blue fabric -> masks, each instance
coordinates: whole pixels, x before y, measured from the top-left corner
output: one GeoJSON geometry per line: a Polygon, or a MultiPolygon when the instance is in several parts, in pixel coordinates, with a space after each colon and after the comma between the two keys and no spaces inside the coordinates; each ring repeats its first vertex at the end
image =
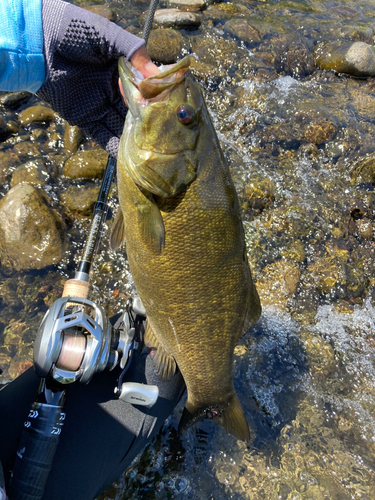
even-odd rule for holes
{"type": "Polygon", "coordinates": [[[35,93],[43,84],[45,77],[45,60],[43,54],[42,6],[42,0],[0,0],[0,90],[11,91],[24,90],[35,93]]]}

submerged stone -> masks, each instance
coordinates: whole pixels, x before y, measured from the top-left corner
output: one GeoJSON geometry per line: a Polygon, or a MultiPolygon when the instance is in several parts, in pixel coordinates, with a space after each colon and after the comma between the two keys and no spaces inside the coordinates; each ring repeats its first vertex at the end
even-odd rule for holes
{"type": "Polygon", "coordinates": [[[323,144],[331,140],[336,136],[337,132],[337,128],[335,124],[331,121],[327,120],[323,120],[309,125],[304,134],[307,141],[317,145],[318,146],[323,144]]]}
{"type": "Polygon", "coordinates": [[[156,26],[164,27],[181,28],[179,29],[188,28],[196,28],[200,26],[201,22],[199,15],[192,12],[182,11],[178,9],[163,9],[155,11],[154,22],[156,26]]]}
{"type": "Polygon", "coordinates": [[[103,177],[108,157],[108,155],[103,149],[96,149],[87,151],[80,152],[74,155],[65,162],[63,170],[63,174],[67,177],[71,179],[85,178],[86,179],[100,179],[103,177]]]}
{"type": "Polygon", "coordinates": [[[16,184],[0,201],[0,265],[15,270],[41,269],[52,264],[57,264],[64,258],[66,246],[65,227],[58,213],[51,208],[45,195],[39,190],[28,184],[16,184]]]}
{"type": "Polygon", "coordinates": [[[248,24],[245,20],[238,19],[236,20],[230,20],[225,23],[224,27],[224,31],[251,45],[255,45],[261,41],[261,35],[259,31],[255,28],[248,24]]]}
{"type": "Polygon", "coordinates": [[[295,78],[303,78],[313,73],[315,66],[313,55],[310,51],[305,43],[301,42],[291,43],[289,47],[280,49],[274,61],[276,71],[289,75],[295,78]]]}
{"type": "Polygon", "coordinates": [[[65,151],[70,155],[76,153],[79,147],[84,141],[86,136],[84,132],[77,126],[73,126],[68,123],[66,123],[63,139],[65,151]]]}
{"type": "Polygon", "coordinates": [[[204,10],[206,7],[206,1],[204,0],[166,0],[163,2],[161,2],[161,6],[164,6],[168,8],[176,8],[183,11],[189,11],[196,12],[204,10]]]}
{"type": "Polygon", "coordinates": [[[180,55],[184,40],[181,34],[177,31],[169,29],[158,29],[156,30],[152,30],[149,37],[147,48],[148,53],[153,61],[159,62],[163,64],[171,64],[176,62],[180,55]]]}
{"type": "Polygon", "coordinates": [[[97,199],[100,187],[95,185],[85,183],[85,186],[69,186],[67,190],[61,195],[61,203],[67,211],[69,215],[78,216],[90,216],[92,213],[93,207],[97,199]]]}
{"type": "Polygon", "coordinates": [[[316,59],[317,65],[322,69],[329,70],[333,70],[339,73],[344,73],[355,76],[362,77],[370,77],[375,76],[375,48],[363,42],[356,42],[344,44],[327,44],[317,50],[316,59]]]}
{"type": "Polygon", "coordinates": [[[35,122],[50,122],[54,120],[58,116],[52,109],[41,105],[31,106],[31,107],[27,108],[20,113],[19,118],[20,123],[25,126],[35,122]]]}
{"type": "Polygon", "coordinates": [[[110,8],[105,6],[106,5],[92,5],[90,6],[86,6],[82,8],[107,19],[112,22],[114,22],[117,20],[117,16],[115,12],[111,9],[110,8]]]}
{"type": "Polygon", "coordinates": [[[34,186],[45,185],[49,181],[50,177],[46,170],[44,162],[40,159],[36,159],[28,162],[16,168],[16,169],[13,173],[11,181],[11,188],[21,183],[26,183],[30,184],[34,186]]]}

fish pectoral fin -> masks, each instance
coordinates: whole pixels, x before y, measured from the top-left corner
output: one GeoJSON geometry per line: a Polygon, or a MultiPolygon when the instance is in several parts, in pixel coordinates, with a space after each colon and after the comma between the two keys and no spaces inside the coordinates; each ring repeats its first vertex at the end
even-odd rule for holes
{"type": "Polygon", "coordinates": [[[176,371],[177,366],[174,357],[167,353],[164,348],[159,341],[148,324],[146,328],[145,334],[144,338],[146,346],[150,349],[150,355],[153,362],[155,371],[161,380],[170,380],[174,375],[176,371]]]}
{"type": "Polygon", "coordinates": [[[110,239],[110,246],[112,250],[116,250],[121,247],[125,240],[125,226],[123,214],[120,205],[119,207],[111,230],[110,239]]]}
{"type": "Polygon", "coordinates": [[[138,224],[142,240],[146,246],[157,254],[160,254],[165,245],[165,232],[163,220],[159,209],[154,202],[146,198],[144,202],[137,205],[138,224]]]}
{"type": "Polygon", "coordinates": [[[236,394],[234,392],[227,403],[221,404],[216,407],[214,406],[207,407],[203,405],[195,405],[187,402],[180,421],[178,431],[182,433],[199,421],[206,419],[211,419],[229,433],[241,440],[246,441],[250,441],[250,433],[247,421],[241,404],[236,394]]]}

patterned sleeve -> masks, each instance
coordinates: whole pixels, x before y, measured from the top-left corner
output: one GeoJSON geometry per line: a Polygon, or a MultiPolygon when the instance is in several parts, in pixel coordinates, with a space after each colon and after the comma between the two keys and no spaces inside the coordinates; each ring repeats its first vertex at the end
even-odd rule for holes
{"type": "Polygon", "coordinates": [[[11,91],[24,90],[35,93],[43,84],[45,77],[45,60],[43,54],[42,7],[42,0],[0,0],[0,90],[11,91]]]}

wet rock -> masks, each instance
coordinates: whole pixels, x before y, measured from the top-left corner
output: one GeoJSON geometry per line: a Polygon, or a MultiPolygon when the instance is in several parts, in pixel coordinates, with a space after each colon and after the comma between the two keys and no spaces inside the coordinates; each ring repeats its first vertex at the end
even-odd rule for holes
{"type": "Polygon", "coordinates": [[[301,42],[297,42],[286,48],[284,46],[278,53],[274,62],[276,71],[289,75],[295,78],[303,78],[313,73],[315,69],[315,63],[313,55],[305,44],[301,42]]]}
{"type": "Polygon", "coordinates": [[[100,187],[93,184],[84,183],[86,184],[82,186],[69,186],[67,190],[61,195],[61,202],[69,215],[78,216],[91,216],[93,208],[98,196],[100,187]]]}
{"type": "Polygon", "coordinates": [[[9,149],[5,151],[0,151],[0,185],[2,185],[6,182],[7,178],[11,171],[15,169],[18,164],[19,166],[19,159],[16,155],[11,153],[9,149]]]}
{"type": "Polygon", "coordinates": [[[356,221],[355,220],[356,229],[357,233],[365,239],[368,240],[373,240],[375,235],[374,230],[374,224],[371,220],[366,217],[363,218],[356,221]]]}
{"type": "Polygon", "coordinates": [[[251,48],[261,41],[261,35],[259,31],[255,28],[251,26],[244,20],[239,19],[237,20],[230,20],[225,23],[224,28],[224,32],[228,33],[247,43],[251,48]]]}
{"type": "Polygon", "coordinates": [[[65,254],[66,245],[65,240],[64,225],[59,215],[50,206],[45,195],[40,191],[28,184],[16,184],[0,201],[0,260],[2,266],[15,270],[40,269],[53,264],[58,264],[65,254]]]}
{"type": "Polygon", "coordinates": [[[369,154],[367,158],[363,160],[363,159],[356,161],[353,166],[351,170],[351,182],[353,185],[361,183],[368,183],[375,184],[375,154],[369,154]]]}
{"type": "Polygon", "coordinates": [[[66,125],[63,138],[64,146],[65,151],[70,155],[75,154],[82,143],[83,143],[86,137],[85,133],[77,126],[72,126],[67,122],[66,125]]]}
{"type": "Polygon", "coordinates": [[[50,122],[54,120],[58,116],[52,109],[42,105],[38,105],[27,108],[20,113],[19,118],[20,123],[25,126],[36,122],[50,122]]]}
{"type": "Polygon", "coordinates": [[[10,131],[7,126],[7,124],[1,117],[0,119],[0,141],[5,141],[10,135],[10,131]]]}
{"type": "Polygon", "coordinates": [[[232,20],[237,17],[250,16],[252,11],[243,5],[230,3],[218,3],[208,7],[203,13],[204,19],[213,21],[215,24],[225,20],[227,21],[232,20]]]}
{"type": "Polygon", "coordinates": [[[85,178],[86,179],[100,179],[103,177],[108,157],[108,155],[103,149],[96,149],[87,151],[80,152],[74,155],[65,162],[63,170],[63,174],[67,177],[71,179],[85,178]]]}
{"type": "Polygon", "coordinates": [[[26,360],[20,359],[17,355],[15,358],[11,360],[10,365],[8,369],[8,373],[10,378],[13,379],[17,378],[19,376],[29,368],[33,366],[33,364],[31,360],[26,360]]]}
{"type": "Polygon", "coordinates": [[[289,122],[285,122],[269,126],[262,132],[261,139],[260,138],[262,146],[266,144],[278,145],[287,150],[294,150],[298,149],[300,145],[303,138],[303,134],[301,128],[297,125],[293,123],[289,122]]]}
{"type": "MultiPolygon", "coordinates": [[[[309,265],[307,271],[308,275],[307,279],[314,287],[317,291],[325,294],[331,291],[335,287],[344,286],[346,281],[345,276],[344,262],[340,259],[340,255],[333,255],[329,256],[317,257],[314,263],[309,265]]],[[[343,254],[345,260],[347,258],[347,254],[343,254]]]]}
{"type": "Polygon", "coordinates": [[[305,347],[309,365],[311,370],[316,373],[327,375],[333,370],[335,369],[336,362],[335,361],[335,354],[333,349],[330,344],[320,337],[315,337],[310,335],[306,335],[305,342],[305,347]]]}
{"type": "Polygon", "coordinates": [[[160,3],[162,7],[172,8],[176,8],[180,10],[185,11],[198,12],[204,10],[206,7],[206,0],[167,0],[160,3]]]}
{"type": "Polygon", "coordinates": [[[156,27],[185,29],[197,28],[200,26],[201,22],[200,18],[198,14],[192,12],[182,11],[178,9],[162,9],[155,12],[154,20],[154,24],[156,27]]]}
{"type": "Polygon", "coordinates": [[[276,187],[273,182],[268,179],[256,178],[245,187],[240,197],[240,203],[243,211],[251,216],[259,215],[261,213],[267,208],[271,206],[275,198],[276,187]]]}
{"type": "Polygon", "coordinates": [[[46,130],[41,128],[35,128],[30,131],[31,140],[32,140],[39,143],[45,143],[49,138],[46,130]]]}
{"type": "Polygon", "coordinates": [[[36,157],[40,156],[40,152],[37,146],[32,143],[28,141],[23,141],[13,146],[13,153],[18,157],[20,161],[26,161],[32,157],[36,157]]]}
{"type": "Polygon", "coordinates": [[[288,246],[280,252],[281,256],[286,259],[295,262],[302,263],[304,262],[306,257],[305,253],[304,244],[300,241],[298,240],[293,242],[288,246]]]}
{"type": "Polygon", "coordinates": [[[316,63],[321,69],[330,70],[355,76],[362,77],[375,76],[375,48],[363,42],[357,42],[345,44],[327,44],[317,49],[316,58],[316,63]]]}
{"type": "Polygon", "coordinates": [[[114,22],[117,20],[117,16],[115,12],[111,9],[107,7],[104,5],[93,5],[91,6],[87,6],[82,8],[107,19],[112,22],[114,22]]]}
{"type": "Polygon", "coordinates": [[[292,298],[296,292],[299,281],[300,280],[301,272],[297,264],[284,260],[280,260],[265,267],[260,278],[258,280],[256,285],[261,301],[262,305],[273,305],[285,311],[287,308],[288,299],[292,298]]]}
{"type": "Polygon", "coordinates": [[[24,91],[17,91],[19,92],[14,92],[8,93],[0,97],[0,103],[4,106],[8,107],[12,107],[17,106],[25,101],[31,97],[32,95],[31,93],[24,91]]]}
{"type": "Polygon", "coordinates": [[[228,76],[228,72],[227,68],[231,66],[231,61],[235,60],[235,55],[238,49],[237,44],[233,39],[225,39],[221,36],[213,34],[206,34],[203,36],[190,36],[192,51],[198,56],[198,60],[194,58],[192,64],[193,74],[203,79],[205,78],[212,77],[218,79],[228,76]]]}
{"type": "Polygon", "coordinates": [[[156,30],[152,30],[150,34],[147,46],[147,50],[152,60],[165,64],[171,64],[176,62],[180,56],[184,41],[182,35],[177,31],[169,29],[160,29],[156,30]]]}
{"type": "Polygon", "coordinates": [[[11,181],[11,188],[21,183],[27,183],[34,186],[43,186],[49,181],[50,177],[46,170],[45,166],[44,161],[40,159],[35,159],[37,160],[32,160],[16,168],[16,169],[13,173],[11,181]]]}
{"type": "Polygon", "coordinates": [[[323,120],[309,125],[304,134],[307,141],[317,145],[318,146],[323,144],[331,140],[336,136],[337,132],[337,128],[335,124],[331,121],[327,120],[323,120]]]}

